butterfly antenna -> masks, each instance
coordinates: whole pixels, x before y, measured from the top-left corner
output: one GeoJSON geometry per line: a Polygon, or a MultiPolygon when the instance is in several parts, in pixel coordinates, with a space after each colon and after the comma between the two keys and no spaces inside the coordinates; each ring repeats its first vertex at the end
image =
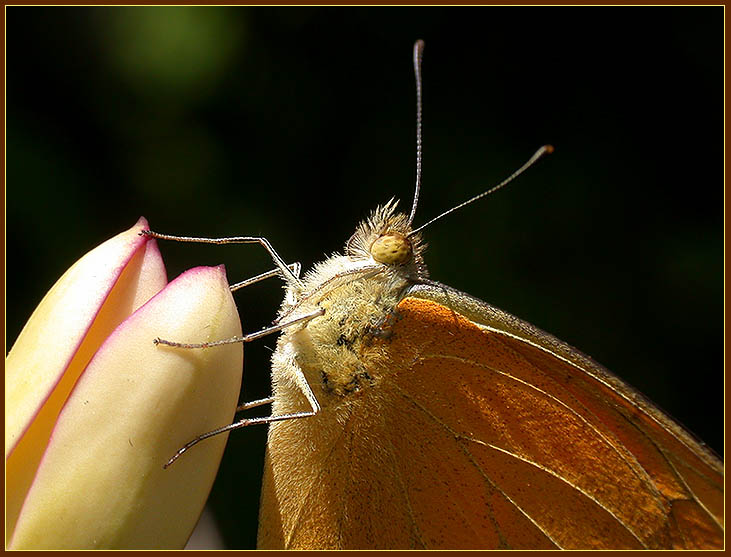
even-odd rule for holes
{"type": "Polygon", "coordinates": [[[407,236],[410,236],[420,231],[436,221],[453,212],[463,207],[495,192],[511,182],[536,162],[542,157],[553,152],[554,148],[550,145],[544,145],[536,151],[536,152],[531,158],[512,174],[507,178],[495,186],[484,192],[477,195],[454,207],[442,213],[421,226],[411,231],[407,236]]]}
{"type": "Polygon", "coordinates": [[[417,110],[416,119],[416,146],[417,150],[416,163],[416,179],[415,192],[411,212],[408,221],[409,225],[413,222],[418,202],[421,187],[422,173],[422,81],[421,72],[424,44],[424,40],[417,40],[414,45],[413,52],[413,58],[416,86],[416,106],[417,110]]]}

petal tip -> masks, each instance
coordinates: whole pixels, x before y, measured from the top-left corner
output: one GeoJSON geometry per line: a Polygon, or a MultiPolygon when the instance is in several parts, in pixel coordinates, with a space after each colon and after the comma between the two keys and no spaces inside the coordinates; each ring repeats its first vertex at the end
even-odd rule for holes
{"type": "Polygon", "coordinates": [[[140,216],[138,220],[132,228],[136,228],[149,229],[149,225],[148,221],[144,216],[140,216]]]}
{"type": "Polygon", "coordinates": [[[176,277],[174,281],[193,281],[203,280],[215,282],[219,282],[228,289],[229,285],[224,264],[216,266],[199,266],[186,270],[176,277]]]}

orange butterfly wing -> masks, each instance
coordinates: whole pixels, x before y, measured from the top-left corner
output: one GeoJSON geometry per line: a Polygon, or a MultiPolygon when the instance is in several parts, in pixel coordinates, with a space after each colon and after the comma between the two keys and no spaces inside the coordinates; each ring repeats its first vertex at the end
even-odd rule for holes
{"type": "Polygon", "coordinates": [[[259,547],[340,548],[707,548],[723,546],[723,479],[721,462],[680,427],[603,368],[561,342],[510,315],[446,287],[419,286],[398,305],[393,326],[370,342],[388,355],[382,369],[368,369],[375,388],[364,388],[335,408],[326,408],[316,417],[279,423],[271,428],[265,472],[260,524],[259,547]]]}

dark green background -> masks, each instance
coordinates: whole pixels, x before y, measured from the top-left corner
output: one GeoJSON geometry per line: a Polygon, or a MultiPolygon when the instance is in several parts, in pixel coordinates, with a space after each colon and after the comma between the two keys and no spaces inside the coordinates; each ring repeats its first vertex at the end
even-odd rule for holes
{"type": "MultiPolygon", "coordinates": [[[[422,222],[506,177],[545,142],[554,144],[557,151],[508,188],[427,229],[431,277],[520,316],[583,350],[642,391],[721,452],[723,411],[723,127],[722,8],[7,8],[7,341],[10,346],[38,301],[65,269],[88,250],[146,215],[155,230],[190,235],[265,235],[288,261],[300,260],[305,268],[341,247],[360,218],[393,195],[410,204],[414,175],[414,92],[410,50],[416,37],[425,39],[424,189],[416,222],[422,222]]],[[[264,427],[232,433],[210,501],[230,548],[254,546],[265,434],[264,427]]],[[[255,246],[214,247],[164,244],[170,279],[192,265],[225,263],[232,282],[272,268],[263,250],[255,246]]],[[[273,319],[282,292],[275,279],[236,294],[245,331],[255,331],[273,319]]],[[[247,346],[243,400],[267,395],[271,338],[247,346]]]]}

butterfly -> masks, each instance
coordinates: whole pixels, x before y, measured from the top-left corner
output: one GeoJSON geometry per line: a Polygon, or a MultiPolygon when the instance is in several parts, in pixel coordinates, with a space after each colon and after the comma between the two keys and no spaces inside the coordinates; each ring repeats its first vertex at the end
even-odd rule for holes
{"type": "MultiPolygon", "coordinates": [[[[586,355],[519,318],[429,278],[421,229],[412,225],[419,191],[421,160],[421,60],[424,42],[418,40],[413,49],[417,88],[417,191],[410,215],[399,213],[393,200],[374,211],[347,242],[344,254],[330,257],[300,278],[298,266],[287,266],[266,241],[257,240],[270,252],[286,282],[286,294],[276,322],[267,332],[281,331],[272,360],[272,397],[245,407],[272,402],[270,418],[246,419],[206,434],[186,445],[170,462],[199,440],[220,432],[265,421],[269,428],[260,510],[258,544],[261,549],[302,549],[503,548],[542,549],[719,548],[723,546],[723,463],[714,453],[635,390],[586,355]]],[[[547,145],[507,180],[464,204],[497,190],[552,149],[547,145]]]]}

